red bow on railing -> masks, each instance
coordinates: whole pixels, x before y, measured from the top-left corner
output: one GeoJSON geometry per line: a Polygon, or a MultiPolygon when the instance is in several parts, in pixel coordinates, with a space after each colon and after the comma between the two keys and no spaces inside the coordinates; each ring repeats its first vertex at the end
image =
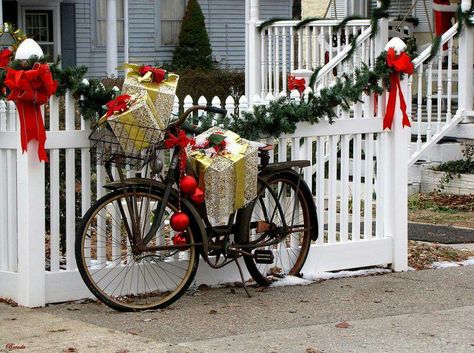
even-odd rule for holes
{"type": "Polygon", "coordinates": [[[297,79],[295,76],[291,75],[288,78],[288,87],[289,91],[295,90],[295,89],[299,91],[300,94],[302,94],[306,87],[306,83],[304,79],[302,78],[297,79]]]}
{"type": "Polygon", "coordinates": [[[118,96],[113,100],[109,101],[106,105],[108,109],[106,116],[109,117],[113,115],[115,113],[121,113],[127,110],[129,107],[131,96],[127,94],[122,95],[118,96]]]}
{"type": "Polygon", "coordinates": [[[389,48],[387,52],[386,61],[388,67],[394,70],[390,75],[390,89],[386,112],[383,122],[383,129],[391,129],[393,124],[397,92],[398,91],[400,106],[403,115],[402,126],[410,127],[411,125],[408,117],[406,111],[407,106],[400,86],[400,73],[412,74],[414,70],[414,66],[409,56],[403,51],[397,58],[394,48],[389,48]]]}
{"type": "Polygon", "coordinates": [[[164,142],[167,149],[177,146],[180,150],[180,154],[181,170],[184,170],[186,166],[187,157],[186,146],[195,144],[195,140],[187,137],[187,136],[183,130],[179,130],[178,136],[173,135],[172,133],[168,133],[166,138],[164,142]]]}
{"type": "Polygon", "coordinates": [[[165,79],[166,75],[166,71],[164,69],[153,67],[155,66],[147,65],[143,65],[145,66],[141,66],[139,70],[139,74],[142,76],[146,75],[150,71],[152,75],[152,81],[158,83],[159,83],[165,79]]]}
{"type": "Polygon", "coordinates": [[[8,68],[5,80],[5,84],[11,91],[7,99],[15,102],[18,112],[20,120],[21,144],[23,152],[27,150],[28,141],[34,140],[38,140],[38,156],[40,161],[48,161],[45,147],[46,135],[40,106],[46,103],[51,95],[55,93],[57,86],[57,81],[53,80],[48,64],[42,64],[36,63],[31,70],[16,70],[8,68]]]}

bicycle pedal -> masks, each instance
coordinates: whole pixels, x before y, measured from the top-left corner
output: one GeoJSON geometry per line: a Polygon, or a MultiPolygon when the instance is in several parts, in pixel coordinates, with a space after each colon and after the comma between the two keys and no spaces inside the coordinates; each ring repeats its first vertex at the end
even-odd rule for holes
{"type": "Polygon", "coordinates": [[[261,264],[272,264],[274,260],[273,250],[267,250],[257,249],[256,251],[255,249],[253,256],[256,263],[261,264]]]}

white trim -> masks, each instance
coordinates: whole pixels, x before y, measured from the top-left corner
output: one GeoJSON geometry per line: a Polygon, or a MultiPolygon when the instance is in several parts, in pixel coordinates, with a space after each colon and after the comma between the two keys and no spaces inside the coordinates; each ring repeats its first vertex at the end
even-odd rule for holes
{"type": "Polygon", "coordinates": [[[432,5],[432,7],[434,11],[443,12],[450,12],[455,13],[457,9],[457,5],[448,5],[438,4],[433,2],[432,5]]]}

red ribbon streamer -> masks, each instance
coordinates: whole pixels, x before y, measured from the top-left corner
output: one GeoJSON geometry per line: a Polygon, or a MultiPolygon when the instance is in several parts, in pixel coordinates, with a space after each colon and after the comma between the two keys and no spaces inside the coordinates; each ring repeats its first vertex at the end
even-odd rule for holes
{"type": "Polygon", "coordinates": [[[389,48],[387,52],[386,62],[388,67],[393,69],[395,71],[390,74],[390,89],[386,112],[383,122],[383,129],[392,129],[396,102],[397,90],[399,95],[400,107],[403,115],[402,126],[410,127],[411,125],[406,112],[406,104],[400,84],[400,73],[412,74],[414,70],[414,66],[409,56],[403,51],[397,58],[394,48],[389,48]]]}
{"type": "Polygon", "coordinates": [[[172,133],[168,133],[168,135],[164,142],[167,149],[177,146],[180,150],[180,156],[181,170],[185,170],[187,158],[186,147],[189,145],[195,145],[195,140],[187,137],[187,136],[183,130],[179,130],[178,136],[173,135],[172,133]]]}
{"type": "Polygon", "coordinates": [[[126,111],[128,108],[128,104],[131,98],[131,96],[127,94],[122,95],[118,96],[113,100],[109,101],[106,105],[108,109],[106,116],[109,117],[113,115],[115,113],[120,113],[126,111]]]}
{"type": "Polygon", "coordinates": [[[288,87],[290,91],[295,89],[299,91],[300,94],[302,94],[306,87],[305,88],[306,83],[304,79],[302,78],[297,79],[295,76],[291,75],[288,78],[288,87]]]}
{"type": "Polygon", "coordinates": [[[41,105],[45,104],[51,95],[55,93],[57,86],[57,81],[53,80],[49,65],[36,63],[31,70],[16,70],[8,68],[6,77],[4,83],[11,91],[7,99],[15,102],[18,112],[20,121],[21,144],[23,152],[27,151],[27,145],[32,140],[38,140],[38,154],[39,160],[47,162],[48,158],[45,150],[46,132],[44,126],[41,110],[41,105]]]}
{"type": "Polygon", "coordinates": [[[10,62],[11,58],[11,57],[13,53],[10,49],[6,48],[0,52],[0,68],[6,68],[10,62]]]}

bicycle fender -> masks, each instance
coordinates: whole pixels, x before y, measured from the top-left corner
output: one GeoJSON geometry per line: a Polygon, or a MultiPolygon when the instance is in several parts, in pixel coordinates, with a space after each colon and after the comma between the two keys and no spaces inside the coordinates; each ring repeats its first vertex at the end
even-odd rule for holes
{"type": "MultiPolygon", "coordinates": [[[[203,242],[201,254],[205,260],[207,259],[208,247],[208,238],[205,226],[198,212],[192,203],[185,198],[181,198],[181,202],[182,210],[189,216],[191,229],[196,237],[195,242],[203,242]]],[[[145,178],[129,178],[123,182],[117,181],[106,184],[104,188],[108,190],[113,190],[126,189],[132,187],[144,191],[148,191],[152,190],[160,193],[164,193],[166,185],[159,181],[145,178]]],[[[171,196],[174,200],[178,200],[178,192],[174,189],[171,190],[171,196]]]]}

